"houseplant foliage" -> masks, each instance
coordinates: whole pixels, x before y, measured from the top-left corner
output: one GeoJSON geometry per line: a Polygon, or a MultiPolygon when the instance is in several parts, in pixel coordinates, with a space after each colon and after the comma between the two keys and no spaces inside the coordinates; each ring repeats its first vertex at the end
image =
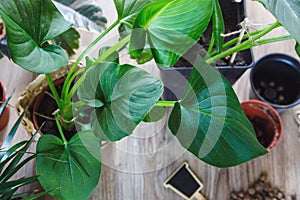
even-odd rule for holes
{"type": "Polygon", "coordinates": [[[48,73],[67,64],[69,60],[61,47],[45,42],[67,31],[72,25],[63,18],[51,0],[2,0],[0,4],[0,14],[6,26],[8,47],[13,60],[22,67],[35,73],[45,73],[58,108],[55,117],[61,138],[45,135],[39,139],[37,147],[37,172],[44,175],[38,178],[43,187],[47,189],[59,188],[51,192],[53,196],[64,199],[86,199],[96,186],[100,173],[100,146],[96,144],[98,140],[117,141],[131,134],[134,129],[148,114],[155,107],[174,107],[168,122],[170,129],[183,146],[204,162],[219,167],[228,167],[238,165],[268,152],[257,141],[253,128],[243,113],[236,96],[227,80],[211,68],[209,64],[234,53],[258,45],[295,38],[300,43],[299,38],[293,27],[299,27],[300,20],[299,7],[295,0],[289,1],[261,1],[280,20],[265,28],[249,33],[239,45],[235,45],[238,37],[224,44],[220,34],[224,29],[220,7],[217,0],[127,0],[114,0],[118,15],[118,19],[92,42],[77,59],[66,78],[61,94],[58,94],[48,73]],[[121,49],[127,45],[132,58],[140,59],[147,56],[146,61],[153,57],[157,64],[163,67],[170,67],[195,43],[206,29],[211,18],[213,22],[213,39],[210,44],[217,49],[209,51],[205,61],[198,56],[183,99],[176,102],[160,101],[163,85],[159,79],[132,65],[120,64],[118,58],[112,58],[121,49]],[[102,49],[98,58],[87,58],[87,67],[76,72],[76,66],[86,55],[91,48],[114,28],[120,25],[129,30],[114,46],[102,49]],[[69,141],[64,138],[64,131],[75,125],[77,116],[87,108],[93,108],[88,124],[69,141]],[[260,38],[282,25],[288,29],[291,35],[265,39],[260,38]],[[294,14],[289,21],[284,18],[280,10],[286,9],[294,14]],[[80,101],[72,102],[72,98],[77,93],[80,101]],[[282,3],[282,7],[273,8],[278,2],[282,3]],[[52,166],[57,167],[57,173],[52,172],[52,166]],[[68,177],[62,176],[66,169],[68,177]],[[70,84],[78,77],[75,85],[70,84]],[[35,16],[30,19],[22,16],[35,16]]]}
{"type": "MultiPolygon", "coordinates": [[[[38,181],[38,176],[35,176],[17,179],[12,180],[14,175],[22,168],[26,166],[26,164],[36,158],[36,154],[28,152],[27,151],[30,146],[34,140],[37,133],[33,135],[30,139],[26,141],[22,141],[12,146],[11,145],[13,139],[15,135],[22,120],[23,115],[21,115],[10,130],[7,136],[3,142],[0,147],[0,198],[3,200],[16,199],[20,198],[29,199],[35,199],[46,194],[47,192],[36,193],[38,191],[30,191],[22,193],[17,193],[17,190],[22,187],[35,182],[38,181]],[[25,154],[29,154],[31,155],[24,159],[23,158],[25,154]]],[[[0,106],[0,116],[1,116],[11,97],[11,96],[0,106]]]]}

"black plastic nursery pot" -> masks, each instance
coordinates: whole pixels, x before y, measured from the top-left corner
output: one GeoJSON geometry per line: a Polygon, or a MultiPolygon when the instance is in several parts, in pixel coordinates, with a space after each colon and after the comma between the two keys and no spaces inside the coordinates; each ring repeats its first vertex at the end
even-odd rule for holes
{"type": "MultiPolygon", "coordinates": [[[[196,45],[189,50],[173,67],[169,68],[160,68],[161,77],[163,82],[165,86],[165,90],[163,96],[164,100],[175,100],[179,99],[183,96],[184,90],[186,86],[187,80],[192,69],[192,64],[198,54],[202,55],[203,49],[207,49],[210,43],[212,28],[210,24],[208,28],[196,45]]],[[[254,62],[253,55],[251,49],[239,52],[233,66],[228,66],[228,60],[224,59],[217,62],[214,65],[219,72],[226,77],[229,82],[233,84],[238,80],[245,71],[253,66],[254,62]]],[[[237,25],[243,21],[246,16],[245,7],[245,0],[237,1],[219,0],[220,5],[222,9],[226,32],[226,33],[230,33],[238,30],[241,28],[237,25]]],[[[225,37],[225,42],[239,36],[237,34],[229,37],[225,37]]]]}
{"type": "Polygon", "coordinates": [[[269,54],[259,60],[254,66],[251,72],[250,77],[251,84],[252,90],[252,96],[269,104],[273,107],[279,112],[281,112],[287,109],[295,106],[300,104],[300,64],[297,60],[290,56],[282,54],[269,54]]]}

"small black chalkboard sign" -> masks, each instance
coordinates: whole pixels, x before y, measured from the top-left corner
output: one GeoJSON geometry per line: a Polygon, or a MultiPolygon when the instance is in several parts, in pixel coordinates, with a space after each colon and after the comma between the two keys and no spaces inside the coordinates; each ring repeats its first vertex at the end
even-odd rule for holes
{"type": "Polygon", "coordinates": [[[183,165],[178,169],[164,182],[164,186],[171,189],[177,193],[185,199],[189,200],[190,199],[194,197],[194,198],[199,199],[206,199],[199,193],[203,186],[201,182],[200,181],[189,168],[189,167],[187,163],[183,163],[183,165]],[[198,197],[201,196],[202,198],[198,197]]]}

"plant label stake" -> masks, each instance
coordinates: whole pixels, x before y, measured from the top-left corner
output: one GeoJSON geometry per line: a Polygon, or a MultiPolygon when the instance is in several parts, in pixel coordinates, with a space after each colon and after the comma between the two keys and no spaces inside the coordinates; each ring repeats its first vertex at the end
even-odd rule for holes
{"type": "Polygon", "coordinates": [[[206,200],[206,199],[200,192],[201,188],[202,189],[203,185],[201,182],[191,170],[189,167],[188,163],[184,162],[164,183],[164,187],[169,188],[171,189],[182,197],[187,200],[193,199],[194,198],[198,200],[206,200]]]}

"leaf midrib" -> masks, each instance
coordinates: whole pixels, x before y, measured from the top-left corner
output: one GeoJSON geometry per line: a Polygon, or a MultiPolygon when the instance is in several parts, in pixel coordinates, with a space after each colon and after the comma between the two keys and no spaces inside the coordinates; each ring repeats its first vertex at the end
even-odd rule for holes
{"type": "Polygon", "coordinates": [[[174,0],[168,3],[164,6],[163,6],[161,10],[160,8],[160,11],[153,15],[147,22],[143,27],[144,28],[150,27],[149,26],[157,17],[158,16],[164,11],[165,11],[168,6],[176,0],[174,0]]]}

